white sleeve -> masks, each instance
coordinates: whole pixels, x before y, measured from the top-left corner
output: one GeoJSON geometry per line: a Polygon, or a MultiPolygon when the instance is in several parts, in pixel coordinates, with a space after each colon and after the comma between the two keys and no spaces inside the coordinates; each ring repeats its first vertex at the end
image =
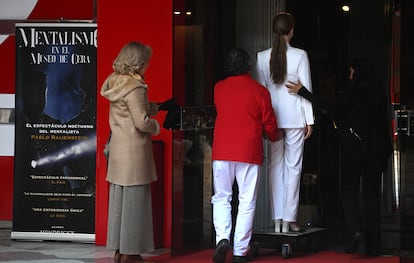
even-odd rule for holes
{"type": "Polygon", "coordinates": [[[263,68],[264,70],[263,64],[262,66],[263,61],[262,57],[258,52],[257,57],[256,68],[257,80],[259,83],[266,87],[268,87],[267,82],[266,84],[266,79],[265,74],[263,68]]]}
{"type": "MultiPolygon", "coordinates": [[[[306,52],[304,52],[300,60],[298,70],[298,76],[303,86],[311,92],[312,92],[312,85],[311,76],[310,65],[308,57],[306,52]]],[[[302,106],[303,112],[305,119],[307,125],[313,125],[314,123],[314,117],[312,103],[305,99],[302,99],[302,106]]]]}
{"type": "Polygon", "coordinates": [[[300,59],[298,69],[298,77],[304,87],[305,86],[311,93],[312,91],[312,85],[311,76],[310,65],[307,54],[308,53],[304,52],[300,59]]]}

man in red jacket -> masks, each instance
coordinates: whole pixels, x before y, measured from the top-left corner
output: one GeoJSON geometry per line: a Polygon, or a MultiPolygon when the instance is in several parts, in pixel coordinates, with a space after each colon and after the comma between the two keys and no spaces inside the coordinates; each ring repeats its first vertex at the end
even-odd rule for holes
{"type": "Polygon", "coordinates": [[[230,237],[232,228],[231,203],[233,192],[233,184],[236,179],[239,194],[238,198],[239,202],[233,241],[233,262],[247,262],[249,243],[251,238],[255,211],[260,168],[263,161],[263,134],[267,135],[270,141],[276,141],[278,137],[277,121],[272,107],[270,95],[267,89],[251,78],[250,74],[251,68],[250,56],[244,49],[234,49],[229,54],[227,61],[227,77],[215,85],[214,98],[217,114],[215,122],[214,137],[212,149],[214,194],[212,198],[213,210],[213,221],[216,233],[216,249],[213,255],[213,261],[217,263],[224,263],[227,253],[230,249],[230,237]]]}

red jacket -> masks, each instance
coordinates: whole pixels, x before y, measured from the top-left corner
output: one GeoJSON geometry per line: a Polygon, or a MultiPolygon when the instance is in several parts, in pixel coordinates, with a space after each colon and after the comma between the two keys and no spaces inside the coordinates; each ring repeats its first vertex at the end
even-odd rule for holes
{"type": "Polygon", "coordinates": [[[247,74],[243,75],[231,76],[217,83],[214,89],[214,101],[217,112],[215,123],[212,151],[212,160],[220,160],[235,161],[262,165],[263,159],[263,134],[265,133],[271,141],[276,141],[278,136],[277,131],[277,121],[272,107],[270,95],[266,88],[254,80],[247,74]]]}

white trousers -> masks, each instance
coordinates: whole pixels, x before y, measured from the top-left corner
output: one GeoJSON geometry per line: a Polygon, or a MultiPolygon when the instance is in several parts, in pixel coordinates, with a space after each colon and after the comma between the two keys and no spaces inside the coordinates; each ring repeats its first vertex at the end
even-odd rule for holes
{"type": "Polygon", "coordinates": [[[299,203],[299,194],[304,145],[304,128],[284,128],[285,135],[283,139],[270,144],[269,168],[268,172],[272,213],[272,219],[277,220],[281,219],[288,222],[296,222],[299,203]]]}
{"type": "Polygon", "coordinates": [[[216,233],[216,243],[223,239],[228,239],[230,242],[230,237],[232,228],[231,203],[233,192],[233,184],[236,179],[239,193],[238,198],[239,202],[236,220],[233,243],[233,254],[237,256],[243,256],[247,254],[251,237],[255,212],[259,177],[260,166],[255,164],[227,161],[222,161],[216,160],[212,162],[213,168],[213,177],[214,195],[212,196],[213,212],[213,222],[216,233]]]}

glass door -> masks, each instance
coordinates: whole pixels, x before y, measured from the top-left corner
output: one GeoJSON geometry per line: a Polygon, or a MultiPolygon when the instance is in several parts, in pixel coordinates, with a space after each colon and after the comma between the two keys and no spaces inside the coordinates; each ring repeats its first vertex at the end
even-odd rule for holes
{"type": "Polygon", "coordinates": [[[181,121],[179,127],[173,131],[173,199],[172,254],[176,255],[210,247],[213,243],[212,209],[211,205],[212,185],[211,150],[215,113],[213,102],[213,90],[215,82],[221,78],[223,61],[223,51],[229,46],[233,46],[233,36],[234,26],[233,17],[235,1],[173,0],[174,16],[174,65],[173,94],[181,108],[181,121]]]}

